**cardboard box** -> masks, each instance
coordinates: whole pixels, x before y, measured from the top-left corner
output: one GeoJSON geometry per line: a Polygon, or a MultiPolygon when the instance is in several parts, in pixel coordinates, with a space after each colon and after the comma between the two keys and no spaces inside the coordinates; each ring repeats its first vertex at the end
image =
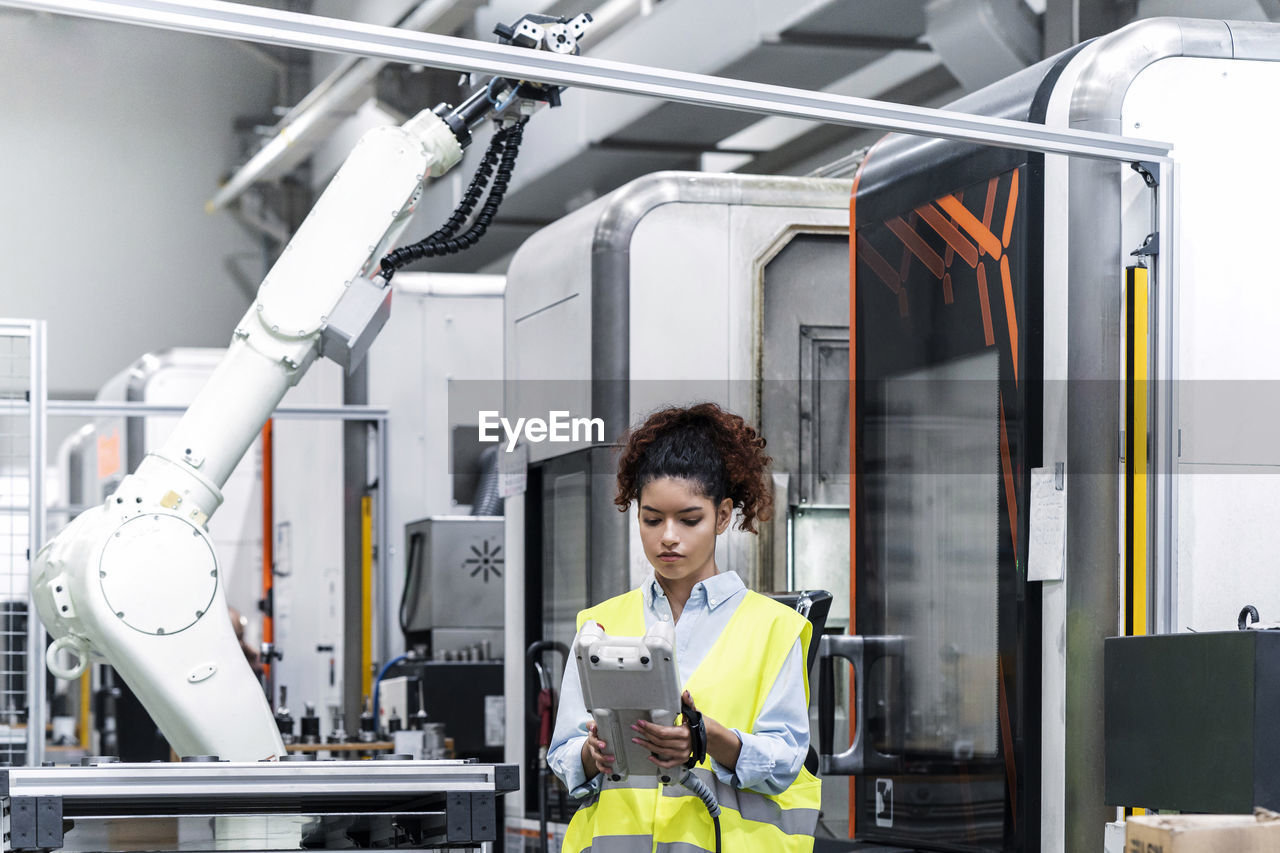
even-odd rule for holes
{"type": "Polygon", "coordinates": [[[1150,815],[1130,817],[1126,823],[1125,853],[1273,853],[1280,850],[1280,815],[1260,808],[1255,815],[1150,815]]]}

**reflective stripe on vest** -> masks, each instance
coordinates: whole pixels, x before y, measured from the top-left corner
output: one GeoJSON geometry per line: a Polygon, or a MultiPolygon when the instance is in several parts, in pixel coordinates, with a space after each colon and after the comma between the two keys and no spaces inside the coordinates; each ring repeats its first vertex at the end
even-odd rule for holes
{"type": "MultiPolygon", "coordinates": [[[[797,638],[801,640],[802,654],[806,656],[812,627],[803,616],[757,593],[747,590],[722,634],[686,684],[698,708],[728,728],[750,731],[797,638]]],[[[605,779],[600,793],[574,816],[563,843],[565,853],[655,853],[708,853],[714,849],[714,828],[702,802],[680,785],[660,786],[653,776],[634,776],[617,783],[605,779]]],[[[789,789],[776,796],[737,789],[720,781],[707,760],[693,771],[714,791],[721,806],[722,849],[734,853],[811,852],[820,802],[820,782],[804,768],[789,789]]],[[[645,633],[643,590],[634,590],[579,613],[578,628],[589,619],[599,622],[609,634],[634,637],[645,633]]]]}
{"type": "MultiPolygon", "coordinates": [[[[818,818],[818,809],[798,807],[785,808],[776,799],[757,792],[736,788],[721,781],[714,771],[699,766],[694,768],[693,774],[711,789],[721,807],[736,810],[743,819],[771,824],[779,827],[788,834],[812,834],[818,818]]],[[[686,796],[687,792],[681,786],[664,786],[662,793],[664,797],[686,796]]]]}

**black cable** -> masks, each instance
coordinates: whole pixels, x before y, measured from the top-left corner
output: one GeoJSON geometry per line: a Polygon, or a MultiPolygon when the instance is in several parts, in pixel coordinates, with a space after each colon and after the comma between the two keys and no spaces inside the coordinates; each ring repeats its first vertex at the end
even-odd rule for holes
{"type": "Polygon", "coordinates": [[[715,837],[715,853],[721,853],[720,807],[711,789],[689,769],[684,769],[681,773],[678,783],[694,794],[704,803],[713,822],[715,837]]]}
{"type": "Polygon", "coordinates": [[[424,258],[456,253],[471,247],[484,235],[496,214],[508,187],[523,134],[525,119],[495,131],[470,185],[462,200],[445,223],[437,230],[419,242],[394,250],[382,258],[380,264],[383,277],[389,282],[397,269],[424,258]],[[459,236],[457,232],[471,215],[492,175],[492,181],[486,200],[471,226],[459,236]]]}
{"type": "MultiPolygon", "coordinates": [[[[415,576],[414,571],[419,563],[424,536],[420,531],[411,535],[409,543],[404,583],[402,589],[399,611],[399,625],[403,635],[409,634],[408,621],[405,611],[409,596],[411,581],[415,576]]],[[[414,616],[417,612],[417,602],[414,601],[414,616]]]]}

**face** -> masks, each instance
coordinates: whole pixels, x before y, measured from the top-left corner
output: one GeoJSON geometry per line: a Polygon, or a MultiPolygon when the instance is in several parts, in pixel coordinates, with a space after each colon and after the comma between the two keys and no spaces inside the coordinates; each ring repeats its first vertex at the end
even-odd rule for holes
{"type": "Polygon", "coordinates": [[[716,536],[725,531],[731,521],[732,501],[727,498],[716,505],[686,479],[663,478],[649,482],[641,491],[639,502],[639,521],[641,538],[647,558],[660,578],[672,581],[686,581],[692,585],[717,573],[714,557],[716,536]]]}

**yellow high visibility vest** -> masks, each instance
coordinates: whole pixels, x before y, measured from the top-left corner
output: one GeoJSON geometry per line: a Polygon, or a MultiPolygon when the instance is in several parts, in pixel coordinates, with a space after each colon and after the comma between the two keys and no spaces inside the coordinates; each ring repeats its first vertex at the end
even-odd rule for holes
{"type": "MultiPolygon", "coordinates": [[[[751,732],[769,692],[798,637],[802,642],[802,659],[806,659],[812,626],[801,614],[749,589],[718,639],[684,687],[690,691],[699,710],[729,728],[751,732]]],[[[634,776],[617,783],[605,779],[598,797],[574,814],[563,843],[563,853],[690,853],[714,850],[714,827],[705,805],[681,785],[661,786],[653,776],[634,776]]],[[[738,789],[720,782],[707,758],[692,771],[715,793],[721,807],[722,853],[810,853],[820,806],[820,781],[804,768],[790,787],[778,796],[738,789]]],[[[589,619],[599,622],[610,635],[639,636],[645,632],[643,593],[639,588],[578,613],[578,629],[589,619]]],[[[804,682],[806,702],[810,698],[807,673],[804,682]]]]}

